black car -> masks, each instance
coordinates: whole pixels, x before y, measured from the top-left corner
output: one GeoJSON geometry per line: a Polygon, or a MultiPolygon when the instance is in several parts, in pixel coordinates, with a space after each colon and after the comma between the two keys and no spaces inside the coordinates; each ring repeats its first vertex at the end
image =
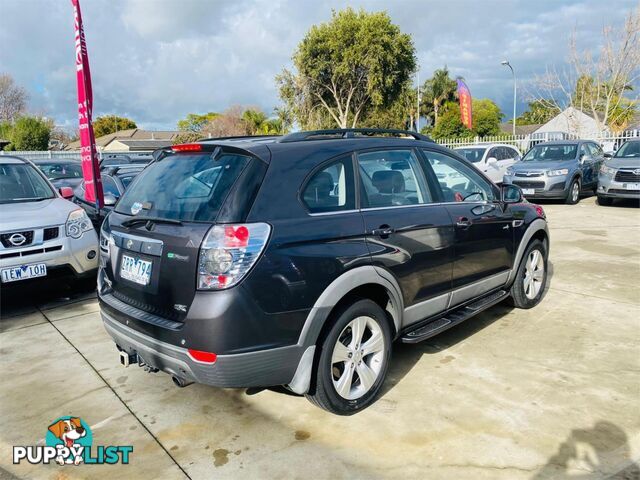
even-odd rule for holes
{"type": "Polygon", "coordinates": [[[144,169],[145,165],[134,164],[130,165],[125,165],[105,167],[101,168],[101,175],[104,197],[104,206],[97,212],[95,203],[87,201],[84,180],[79,184],[74,191],[73,201],[82,207],[86,211],[94,226],[98,231],[106,214],[110,212],[113,207],[135,177],[144,169]]]}
{"type": "Polygon", "coordinates": [[[63,187],[76,188],[83,180],[83,176],[82,167],[80,161],[75,160],[57,159],[40,159],[32,161],[45,175],[58,190],[63,187]]]}
{"type": "Polygon", "coordinates": [[[101,256],[98,291],[104,326],[116,343],[123,366],[134,363],[169,373],[178,387],[194,382],[224,387],[263,387],[283,385],[332,413],[353,414],[371,404],[379,393],[388,368],[393,340],[417,344],[508,298],[519,308],[531,308],[540,301],[546,284],[549,237],[543,208],[523,200],[519,186],[505,185],[500,189],[460,156],[419,134],[401,131],[349,129],[296,133],[268,141],[214,140],[169,148],[144,170],[106,218],[101,231],[101,256]],[[456,170],[458,182],[454,186],[439,182],[433,166],[456,170]]]}

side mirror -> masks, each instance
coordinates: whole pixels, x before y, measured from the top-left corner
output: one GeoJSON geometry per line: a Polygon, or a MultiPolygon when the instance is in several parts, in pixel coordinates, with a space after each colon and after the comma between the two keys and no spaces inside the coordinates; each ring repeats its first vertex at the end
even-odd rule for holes
{"type": "Polygon", "coordinates": [[[104,205],[107,206],[114,206],[116,203],[118,199],[112,194],[108,194],[110,193],[104,195],[104,205]]]}
{"type": "Polygon", "coordinates": [[[605,153],[603,154],[604,158],[611,158],[613,157],[612,153],[605,153]]]}
{"type": "Polygon", "coordinates": [[[72,188],[67,186],[68,187],[61,187],[59,190],[60,195],[65,199],[71,199],[74,195],[73,189],[72,188]]]}
{"type": "Polygon", "coordinates": [[[497,163],[497,159],[494,157],[489,157],[487,160],[487,164],[495,164],[497,163]]]}
{"type": "Polygon", "coordinates": [[[522,202],[523,197],[521,188],[519,186],[512,184],[502,184],[501,189],[501,198],[503,203],[509,204],[514,203],[518,203],[522,202]]]}

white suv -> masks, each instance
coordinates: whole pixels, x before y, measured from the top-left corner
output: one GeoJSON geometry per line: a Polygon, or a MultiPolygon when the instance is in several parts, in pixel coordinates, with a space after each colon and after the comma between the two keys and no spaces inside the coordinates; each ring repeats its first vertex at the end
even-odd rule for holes
{"type": "Polygon", "coordinates": [[[503,144],[480,144],[470,146],[454,148],[456,152],[464,157],[487,176],[496,184],[501,183],[508,167],[521,159],[521,153],[517,148],[511,145],[503,144]]]}
{"type": "Polygon", "coordinates": [[[96,273],[98,265],[98,238],[88,217],[83,209],[62,197],[55,189],[38,168],[28,161],[18,157],[0,156],[0,280],[3,288],[9,284],[39,277],[70,277],[74,279],[89,278],[96,273]]]}

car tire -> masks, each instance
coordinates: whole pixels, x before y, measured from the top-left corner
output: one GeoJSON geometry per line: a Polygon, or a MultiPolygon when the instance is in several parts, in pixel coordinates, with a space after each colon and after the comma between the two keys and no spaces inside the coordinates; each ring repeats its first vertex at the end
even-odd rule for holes
{"type": "Polygon", "coordinates": [[[604,206],[611,206],[613,202],[613,199],[608,197],[599,196],[597,197],[598,203],[599,205],[604,206]]]}
{"type": "Polygon", "coordinates": [[[391,353],[392,333],[386,314],[379,305],[369,299],[360,299],[342,308],[332,316],[331,326],[318,342],[316,353],[315,376],[315,386],[312,393],[305,395],[311,402],[323,409],[338,415],[351,415],[371,405],[376,399],[384,382],[388,368],[391,353]]]}
{"type": "Polygon", "coordinates": [[[521,309],[528,309],[533,307],[539,303],[546,287],[548,271],[547,265],[548,263],[547,250],[543,242],[539,240],[534,240],[528,246],[523,256],[517,271],[515,279],[510,291],[512,305],[521,309]]]}
{"type": "Polygon", "coordinates": [[[577,204],[579,202],[581,189],[581,183],[579,178],[573,179],[569,188],[565,202],[566,204],[573,205],[577,204]]]}

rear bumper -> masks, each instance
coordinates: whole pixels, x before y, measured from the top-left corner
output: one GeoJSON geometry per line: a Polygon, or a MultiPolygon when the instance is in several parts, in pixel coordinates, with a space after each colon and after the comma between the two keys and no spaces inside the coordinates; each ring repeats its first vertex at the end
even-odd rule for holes
{"type": "Polygon", "coordinates": [[[103,309],[101,313],[104,326],[106,330],[120,349],[130,354],[137,354],[144,363],[171,375],[180,377],[190,381],[220,387],[264,387],[287,384],[292,381],[304,350],[302,346],[295,345],[245,353],[218,355],[215,363],[207,364],[193,360],[185,347],[181,347],[160,341],[131,328],[115,320],[103,309]]]}

